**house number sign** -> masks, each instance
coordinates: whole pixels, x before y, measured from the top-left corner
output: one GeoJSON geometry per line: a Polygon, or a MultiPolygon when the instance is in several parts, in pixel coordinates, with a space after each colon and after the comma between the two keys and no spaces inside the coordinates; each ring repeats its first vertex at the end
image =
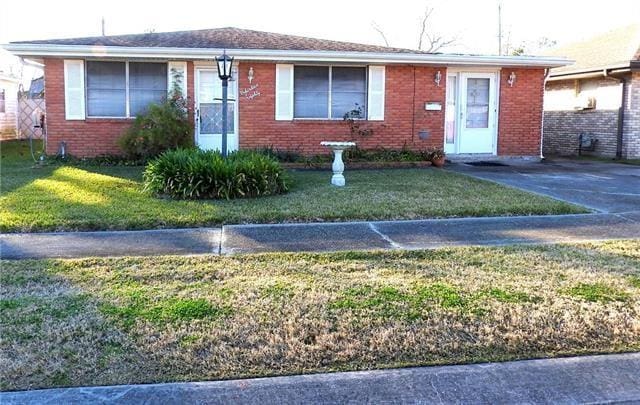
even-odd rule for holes
{"type": "Polygon", "coordinates": [[[240,95],[248,100],[251,100],[261,95],[260,91],[258,90],[259,86],[257,83],[253,84],[249,87],[240,90],[240,95]]]}

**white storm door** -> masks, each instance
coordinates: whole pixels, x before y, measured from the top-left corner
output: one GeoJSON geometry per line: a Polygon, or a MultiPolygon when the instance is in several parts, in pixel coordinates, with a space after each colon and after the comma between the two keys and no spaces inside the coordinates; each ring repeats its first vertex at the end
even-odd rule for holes
{"type": "Polygon", "coordinates": [[[446,89],[445,123],[445,140],[444,149],[446,154],[457,154],[458,133],[458,122],[457,118],[458,114],[459,94],[458,84],[459,80],[458,74],[447,74],[446,89]]]}
{"type": "MultiPolygon", "coordinates": [[[[196,142],[198,147],[205,150],[221,150],[222,146],[222,83],[218,76],[216,69],[197,69],[196,78],[197,99],[196,122],[196,142]]],[[[227,152],[238,150],[237,99],[237,81],[229,81],[228,91],[227,122],[227,152]]]]}
{"type": "Polygon", "coordinates": [[[495,146],[497,130],[496,73],[460,73],[460,97],[458,130],[458,153],[469,154],[476,153],[491,154],[495,153],[495,146]]]}

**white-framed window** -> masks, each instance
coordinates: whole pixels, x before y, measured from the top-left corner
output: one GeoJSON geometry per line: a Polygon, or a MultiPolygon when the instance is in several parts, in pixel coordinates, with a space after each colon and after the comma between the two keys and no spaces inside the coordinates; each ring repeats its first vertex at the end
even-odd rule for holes
{"type": "Polygon", "coordinates": [[[149,104],[162,102],[166,100],[168,86],[167,63],[150,62],[100,61],[86,60],[86,108],[88,117],[128,118],[133,117],[145,111],[149,104]]]}
{"type": "Polygon", "coordinates": [[[0,113],[5,113],[6,111],[6,102],[5,89],[0,89],[0,113]]]}
{"type": "Polygon", "coordinates": [[[293,118],[320,119],[342,119],[347,113],[358,112],[360,118],[367,118],[367,67],[327,66],[315,66],[295,65],[293,79],[293,118]]]}

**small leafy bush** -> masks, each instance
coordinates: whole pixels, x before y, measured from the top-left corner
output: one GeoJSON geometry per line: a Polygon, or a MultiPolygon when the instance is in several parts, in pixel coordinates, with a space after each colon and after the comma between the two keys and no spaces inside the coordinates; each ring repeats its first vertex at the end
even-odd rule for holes
{"type": "Polygon", "coordinates": [[[372,149],[363,149],[356,147],[345,150],[344,157],[345,161],[366,161],[389,162],[416,162],[429,160],[427,154],[423,151],[417,151],[404,147],[401,149],[397,150],[380,147],[372,149]]]}
{"type": "Polygon", "coordinates": [[[128,158],[133,160],[146,159],[154,157],[167,150],[183,147],[189,147],[193,145],[193,124],[189,121],[186,110],[172,100],[158,104],[151,104],[145,113],[136,117],[132,125],[118,141],[119,145],[128,158]]]}
{"type": "Polygon", "coordinates": [[[297,150],[280,149],[273,146],[267,146],[265,147],[257,148],[256,152],[273,158],[280,162],[287,163],[292,163],[303,162],[305,159],[302,153],[297,150]]]}
{"type": "Polygon", "coordinates": [[[117,142],[129,160],[147,160],[167,150],[178,148],[184,148],[193,146],[193,136],[194,124],[189,119],[189,114],[186,100],[182,95],[180,88],[183,78],[180,73],[172,70],[173,80],[173,86],[167,100],[159,104],[150,104],[145,113],[137,116],[133,124],[117,142]]]}
{"type": "Polygon", "coordinates": [[[143,176],[146,191],[179,199],[223,199],[244,198],[280,194],[288,191],[289,187],[284,171],[279,163],[273,158],[251,151],[239,151],[229,154],[225,160],[218,151],[205,151],[197,149],[177,149],[162,153],[159,157],[149,162],[143,176]]]}
{"type": "Polygon", "coordinates": [[[426,150],[425,153],[427,160],[432,161],[444,158],[446,156],[444,150],[444,149],[438,147],[434,147],[426,150]]]}

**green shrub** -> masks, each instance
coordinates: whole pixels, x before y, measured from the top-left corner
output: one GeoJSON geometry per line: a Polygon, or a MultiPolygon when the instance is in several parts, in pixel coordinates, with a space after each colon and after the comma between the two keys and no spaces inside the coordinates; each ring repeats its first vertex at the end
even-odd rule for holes
{"type": "Polygon", "coordinates": [[[358,147],[347,149],[344,154],[344,160],[348,162],[351,161],[366,161],[389,162],[416,162],[428,160],[427,154],[423,151],[415,151],[410,149],[405,146],[401,149],[397,150],[380,147],[372,149],[362,149],[358,147]]]}
{"type": "MultiPolygon", "coordinates": [[[[418,150],[413,150],[405,146],[401,149],[388,149],[383,147],[379,147],[370,149],[363,149],[357,146],[345,150],[343,156],[344,162],[419,162],[431,160],[434,149],[418,150]]],[[[272,146],[255,149],[256,152],[274,158],[279,161],[285,163],[304,163],[308,164],[333,162],[333,155],[330,153],[319,155],[306,156],[298,149],[289,150],[285,149],[279,149],[272,146]]]]}
{"type": "Polygon", "coordinates": [[[148,163],[143,176],[146,191],[181,199],[225,199],[253,197],[280,194],[288,191],[288,183],[283,170],[279,162],[272,158],[255,152],[247,151],[232,152],[225,160],[218,151],[204,151],[197,149],[178,149],[165,152],[148,163]]]}
{"type": "Polygon", "coordinates": [[[188,147],[193,146],[193,123],[189,120],[185,100],[174,94],[170,99],[160,104],[151,104],[145,113],[137,116],[132,125],[118,141],[120,147],[130,160],[144,160],[157,156],[164,151],[181,147],[188,147]]]}

